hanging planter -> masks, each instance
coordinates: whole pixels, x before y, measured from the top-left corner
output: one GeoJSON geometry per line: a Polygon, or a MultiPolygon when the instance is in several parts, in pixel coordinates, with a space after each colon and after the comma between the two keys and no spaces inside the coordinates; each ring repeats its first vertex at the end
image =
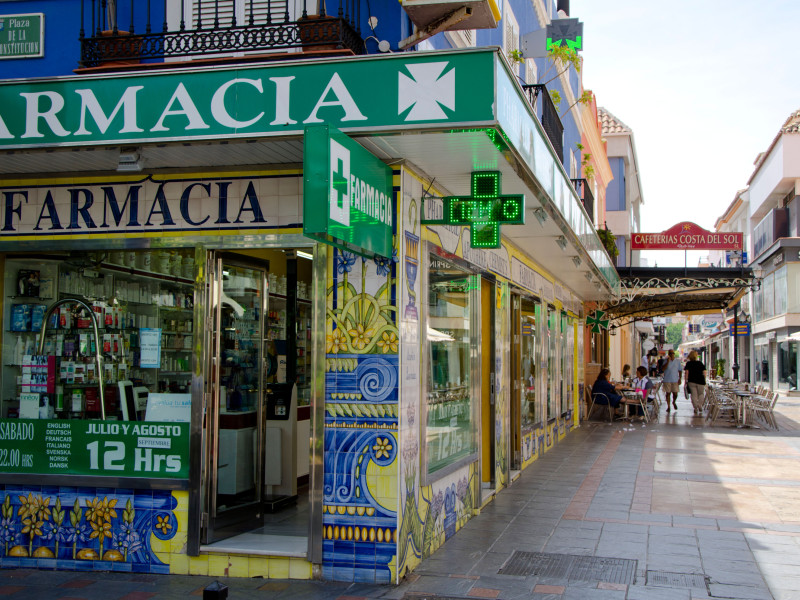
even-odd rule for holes
{"type": "Polygon", "coordinates": [[[605,249],[611,258],[615,260],[619,254],[619,250],[616,244],[616,238],[612,232],[606,228],[598,228],[597,233],[605,249]]]}

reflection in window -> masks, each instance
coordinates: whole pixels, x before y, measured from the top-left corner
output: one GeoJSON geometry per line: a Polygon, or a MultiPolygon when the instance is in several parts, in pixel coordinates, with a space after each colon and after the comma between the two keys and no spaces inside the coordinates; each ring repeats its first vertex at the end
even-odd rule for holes
{"type": "Polygon", "coordinates": [[[778,344],[778,357],[779,383],[788,385],[791,390],[797,387],[797,365],[798,359],[797,342],[787,340],[778,344]]]}
{"type": "Polygon", "coordinates": [[[570,320],[566,314],[562,314],[561,320],[562,338],[561,350],[562,364],[562,387],[563,389],[561,410],[562,414],[567,413],[570,407],[573,395],[573,384],[574,380],[573,365],[574,364],[573,357],[574,341],[573,328],[570,320]]]}
{"type": "Polygon", "coordinates": [[[558,329],[558,313],[548,306],[547,313],[547,339],[548,381],[547,391],[548,419],[553,419],[557,417],[560,399],[559,370],[560,365],[557,356],[558,345],[557,338],[559,334],[558,329]]]}
{"type": "Polygon", "coordinates": [[[540,420],[536,404],[536,383],[537,379],[536,348],[536,306],[530,299],[524,298],[521,301],[520,321],[519,352],[520,359],[518,376],[520,380],[520,405],[521,425],[524,430],[540,420]]]}
{"type": "Polygon", "coordinates": [[[460,269],[448,261],[432,255],[429,270],[429,298],[427,335],[428,357],[430,365],[428,384],[427,430],[426,435],[428,466],[428,472],[432,473],[476,453],[476,443],[473,432],[474,408],[470,392],[470,292],[478,283],[477,278],[460,269]]]}

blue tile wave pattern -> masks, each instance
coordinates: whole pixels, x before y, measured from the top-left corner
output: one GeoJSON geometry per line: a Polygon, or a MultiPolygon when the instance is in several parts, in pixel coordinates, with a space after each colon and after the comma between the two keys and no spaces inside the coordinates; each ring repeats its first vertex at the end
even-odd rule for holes
{"type": "Polygon", "coordinates": [[[397,459],[398,451],[397,429],[398,359],[396,355],[329,355],[327,362],[323,502],[323,578],[344,581],[389,583],[392,577],[389,565],[396,555],[397,512],[382,506],[368,474],[371,464],[379,468],[392,466],[397,459]]]}

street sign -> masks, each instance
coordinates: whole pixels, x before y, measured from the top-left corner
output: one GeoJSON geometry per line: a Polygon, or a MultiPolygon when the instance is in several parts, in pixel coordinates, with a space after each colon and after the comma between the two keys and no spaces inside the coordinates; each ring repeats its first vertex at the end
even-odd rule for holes
{"type": "Polygon", "coordinates": [[[23,14],[0,15],[0,59],[38,58],[44,56],[44,13],[39,13],[23,14]]]}
{"type": "Polygon", "coordinates": [[[737,323],[735,327],[731,327],[730,332],[730,336],[733,337],[734,335],[739,336],[747,336],[751,334],[750,327],[750,323],[737,323]]]}

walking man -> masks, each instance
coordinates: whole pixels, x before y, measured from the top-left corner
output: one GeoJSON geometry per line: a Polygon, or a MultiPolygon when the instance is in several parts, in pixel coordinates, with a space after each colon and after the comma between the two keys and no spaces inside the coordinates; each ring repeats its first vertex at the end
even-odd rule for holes
{"type": "Polygon", "coordinates": [[[674,350],[669,349],[667,361],[663,371],[662,386],[665,392],[666,403],[667,405],[666,412],[670,412],[670,395],[672,395],[672,406],[677,411],[677,396],[679,392],[682,376],[680,361],[676,360],[674,350]]]}

